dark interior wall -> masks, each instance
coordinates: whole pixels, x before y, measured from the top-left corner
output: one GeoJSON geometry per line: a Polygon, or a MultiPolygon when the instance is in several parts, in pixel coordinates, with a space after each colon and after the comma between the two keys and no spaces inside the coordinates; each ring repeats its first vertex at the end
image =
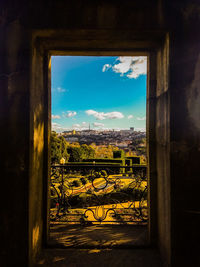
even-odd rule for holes
{"type": "Polygon", "coordinates": [[[148,58],[147,70],[147,90],[146,111],[147,115],[146,120],[146,128],[147,150],[147,156],[148,166],[147,170],[148,172],[147,176],[148,180],[148,188],[152,190],[148,190],[148,199],[149,203],[148,208],[148,212],[149,216],[148,225],[149,240],[152,245],[157,245],[158,223],[157,200],[157,161],[155,156],[156,146],[157,141],[156,140],[156,104],[157,100],[156,96],[157,82],[157,56],[156,51],[151,52],[148,58]]]}
{"type": "Polygon", "coordinates": [[[67,1],[59,0],[55,1],[53,0],[35,3],[35,1],[30,1],[28,6],[28,12],[24,18],[30,27],[36,29],[80,29],[78,28],[87,29],[103,29],[107,28],[112,29],[153,29],[159,29],[161,24],[159,11],[160,5],[158,7],[158,2],[163,2],[159,0],[154,0],[148,1],[144,0],[136,1],[127,0],[123,2],[120,0],[108,0],[110,1],[102,0],[92,0],[94,1],[86,0],[67,1]]]}
{"type": "Polygon", "coordinates": [[[171,194],[172,198],[171,203],[172,210],[171,214],[172,218],[172,261],[175,266],[179,264],[194,266],[199,266],[200,262],[199,251],[200,247],[199,243],[200,237],[199,224],[200,226],[200,204],[199,199],[200,177],[199,161],[200,159],[200,69],[200,36],[199,32],[200,22],[200,5],[199,1],[185,1],[172,3],[166,7],[169,15],[168,19],[171,30],[170,43],[170,83],[169,87],[170,93],[170,165],[171,187],[171,194]]]}
{"type": "Polygon", "coordinates": [[[157,220],[158,242],[160,250],[164,258],[170,263],[171,251],[171,238],[170,234],[171,228],[171,198],[170,169],[170,137],[169,133],[170,125],[170,118],[169,114],[170,112],[169,89],[169,35],[167,34],[165,39],[160,47],[157,52],[157,81],[155,97],[156,99],[155,110],[156,121],[155,125],[156,131],[156,148],[155,152],[156,156],[157,178],[157,220]]]}
{"type": "Polygon", "coordinates": [[[5,11],[0,8],[0,71],[0,111],[1,133],[0,143],[1,153],[1,172],[0,176],[1,190],[1,212],[0,229],[1,247],[0,251],[1,257],[0,266],[15,266],[14,261],[19,262],[22,266],[26,266],[28,259],[28,225],[29,169],[29,115],[30,106],[29,101],[30,56],[29,48],[30,44],[29,35],[17,17],[13,21],[5,11]]]}
{"type": "MultiPolygon", "coordinates": [[[[52,35],[45,30],[60,31],[64,33],[68,30],[83,32],[88,29],[94,31],[84,47],[93,42],[92,35],[100,37],[96,41],[96,46],[104,37],[109,47],[116,49],[114,42],[109,43],[109,39],[113,39],[118,32],[117,38],[121,43],[122,47],[126,47],[129,36],[132,41],[136,40],[135,45],[140,48],[155,42],[155,32],[169,32],[169,63],[164,60],[164,54],[168,53],[167,40],[157,53],[158,75],[165,72],[165,68],[169,68],[169,76],[159,77],[157,86],[156,129],[157,137],[156,141],[157,153],[158,197],[161,202],[158,202],[158,237],[161,250],[172,266],[177,266],[177,262],[182,262],[183,266],[188,253],[184,253],[194,244],[196,249],[190,251],[196,260],[199,253],[192,253],[198,249],[200,214],[198,194],[199,188],[200,129],[199,125],[200,109],[199,67],[200,63],[200,37],[199,33],[200,19],[200,11],[199,0],[171,0],[167,1],[157,0],[123,1],[119,0],[101,1],[78,0],[74,1],[7,1],[0,2],[0,88],[1,130],[2,171],[1,175],[3,220],[1,222],[2,246],[1,253],[7,266],[27,266],[28,258],[32,259],[41,248],[43,223],[41,214],[44,210],[41,203],[42,199],[42,192],[43,154],[45,129],[43,123],[45,109],[43,92],[44,82],[42,75],[43,64],[42,60],[43,52],[35,51],[37,39],[33,38],[35,31],[40,32],[43,37],[52,35]],[[108,30],[105,37],[104,30],[108,30]]],[[[76,42],[72,41],[72,48],[76,42]]],[[[70,39],[69,34],[66,38],[70,39]]]]}

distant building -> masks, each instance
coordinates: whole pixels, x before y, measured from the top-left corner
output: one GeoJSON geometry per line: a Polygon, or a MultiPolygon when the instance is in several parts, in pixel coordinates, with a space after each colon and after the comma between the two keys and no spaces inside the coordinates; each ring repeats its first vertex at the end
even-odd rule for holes
{"type": "Polygon", "coordinates": [[[77,142],[79,139],[76,137],[65,137],[66,141],[71,142],[69,143],[77,142]]]}

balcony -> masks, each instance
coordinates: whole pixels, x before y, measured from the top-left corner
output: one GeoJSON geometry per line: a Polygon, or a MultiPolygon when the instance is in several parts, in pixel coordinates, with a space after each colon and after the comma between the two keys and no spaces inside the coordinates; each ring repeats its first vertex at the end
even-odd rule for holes
{"type": "Polygon", "coordinates": [[[90,164],[78,163],[68,163],[63,165],[55,165],[51,166],[51,170],[50,189],[51,193],[50,210],[50,245],[62,247],[101,247],[142,246],[147,244],[147,227],[148,218],[147,195],[147,186],[146,165],[136,164],[130,166],[126,166],[118,164],[102,164],[94,163],[90,164]]]}
{"type": "Polygon", "coordinates": [[[147,204],[147,190],[146,167],[145,165],[126,166],[106,164],[87,164],[79,163],[69,164],[62,165],[54,165],[51,169],[51,198],[50,221],[60,221],[72,224],[90,225],[97,224],[146,224],[148,219],[147,204]]]}

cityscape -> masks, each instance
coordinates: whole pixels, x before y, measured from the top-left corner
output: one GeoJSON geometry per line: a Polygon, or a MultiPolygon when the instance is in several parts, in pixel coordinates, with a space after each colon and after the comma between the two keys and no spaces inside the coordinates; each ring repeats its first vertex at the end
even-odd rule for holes
{"type": "MultiPolygon", "coordinates": [[[[78,131],[74,130],[69,131],[65,131],[61,133],[57,134],[60,136],[63,136],[68,143],[72,143],[77,142],[82,145],[83,144],[91,145],[92,144],[96,144],[96,146],[109,146],[109,145],[122,149],[126,152],[130,152],[135,150],[133,144],[133,140],[141,140],[141,143],[142,143],[142,140],[146,138],[146,132],[135,131],[133,126],[128,130],[118,130],[120,131],[112,130],[92,130],[90,129],[78,131]]],[[[141,144],[143,146],[146,144],[141,144]]]]}

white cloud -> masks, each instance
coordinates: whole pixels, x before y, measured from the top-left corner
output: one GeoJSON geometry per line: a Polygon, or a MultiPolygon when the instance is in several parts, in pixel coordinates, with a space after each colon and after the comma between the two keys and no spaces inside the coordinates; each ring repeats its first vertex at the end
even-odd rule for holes
{"type": "Polygon", "coordinates": [[[141,75],[143,75],[147,73],[147,57],[145,56],[135,56],[133,57],[118,57],[117,59],[118,63],[112,66],[108,64],[105,64],[103,67],[102,71],[104,72],[110,68],[116,73],[120,73],[121,76],[125,75],[126,77],[135,79],[139,77],[141,75]]]}
{"type": "Polygon", "coordinates": [[[60,116],[58,115],[53,115],[52,113],[52,119],[60,119],[60,116]]]}
{"type": "Polygon", "coordinates": [[[141,121],[146,120],[146,117],[137,117],[137,120],[141,121]]]}
{"type": "Polygon", "coordinates": [[[93,125],[95,127],[104,127],[104,124],[102,123],[94,122],[93,125]]]}
{"type": "Polygon", "coordinates": [[[131,119],[133,118],[133,115],[127,115],[129,116],[126,118],[131,119]]]}
{"type": "Polygon", "coordinates": [[[73,117],[77,115],[77,112],[73,111],[67,111],[67,114],[63,112],[63,116],[68,118],[73,117]]]}
{"type": "Polygon", "coordinates": [[[52,122],[52,127],[60,127],[60,124],[52,122]]]}
{"type": "Polygon", "coordinates": [[[107,118],[112,119],[117,119],[115,118],[119,119],[124,118],[124,115],[120,112],[111,112],[109,113],[105,113],[107,118]]]}
{"type": "Polygon", "coordinates": [[[88,115],[93,115],[97,113],[96,111],[92,110],[88,110],[84,112],[88,115]]]}
{"type": "Polygon", "coordinates": [[[105,64],[102,69],[102,72],[104,72],[113,66],[110,64],[105,64]]]}
{"type": "Polygon", "coordinates": [[[82,124],[73,124],[72,127],[73,129],[78,130],[85,130],[89,128],[89,124],[85,122],[80,123],[82,124]]]}
{"type": "Polygon", "coordinates": [[[82,126],[79,124],[73,124],[72,127],[75,128],[80,128],[82,126]]]}
{"type": "Polygon", "coordinates": [[[52,122],[52,130],[58,132],[62,132],[70,129],[67,129],[69,128],[64,127],[57,123],[52,122]]]}
{"type": "Polygon", "coordinates": [[[128,72],[130,69],[132,61],[132,57],[120,57],[116,60],[120,62],[119,63],[114,65],[112,68],[114,72],[119,73],[123,75],[123,74],[128,72]]]}
{"type": "Polygon", "coordinates": [[[114,119],[119,119],[124,118],[124,116],[121,112],[117,112],[117,111],[105,113],[103,112],[99,112],[92,110],[88,110],[86,111],[85,111],[87,115],[89,115],[90,117],[90,115],[94,116],[97,120],[114,119]]]}
{"type": "Polygon", "coordinates": [[[63,88],[59,87],[58,87],[55,89],[59,92],[66,92],[67,90],[63,88]]]}

